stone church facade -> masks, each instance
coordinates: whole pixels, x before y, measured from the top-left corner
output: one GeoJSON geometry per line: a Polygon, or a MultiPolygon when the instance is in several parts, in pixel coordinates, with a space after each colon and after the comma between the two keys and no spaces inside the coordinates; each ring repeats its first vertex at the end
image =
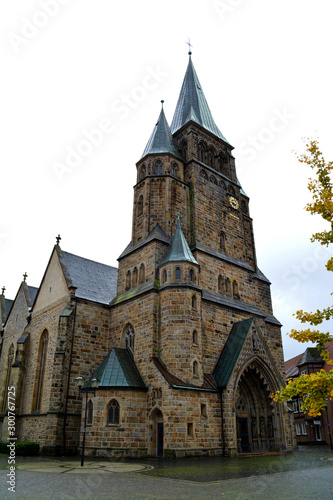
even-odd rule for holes
{"type": "Polygon", "coordinates": [[[142,156],[137,163],[137,181],[134,187],[133,221],[130,243],[120,256],[118,269],[65,252],[57,240],[39,289],[28,287],[25,276],[14,301],[9,303],[3,292],[1,298],[0,420],[2,439],[7,435],[7,403],[8,387],[16,387],[17,439],[39,441],[44,452],[71,453],[81,446],[85,403],[75,385],[76,377],[82,376],[89,390],[93,377],[99,381],[96,393],[88,397],[85,451],[87,455],[106,456],[153,456],[176,457],[196,455],[229,455],[293,450],[295,443],[286,406],[272,402],[270,395],[284,384],[285,377],[280,324],[273,314],[270,293],[270,283],[257,266],[252,223],[249,211],[249,200],[237,178],[233,149],[214,122],[190,55],[189,62],[171,126],[167,123],[163,108],[142,156]]]}

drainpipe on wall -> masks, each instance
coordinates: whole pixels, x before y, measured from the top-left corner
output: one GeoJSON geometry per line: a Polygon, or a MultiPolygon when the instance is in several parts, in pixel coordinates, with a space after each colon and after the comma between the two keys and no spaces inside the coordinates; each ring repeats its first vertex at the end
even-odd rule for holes
{"type": "MultiPolygon", "coordinates": [[[[64,415],[63,436],[63,456],[65,456],[66,446],[66,428],[67,418],[68,402],[69,394],[70,380],[72,364],[72,358],[73,352],[74,340],[76,321],[76,316],[77,304],[75,299],[76,298],[72,296],[72,298],[75,302],[74,312],[73,327],[72,335],[71,350],[70,357],[68,374],[67,389],[66,393],[65,410],[64,415]]],[[[74,290],[74,295],[75,293],[75,288],[74,290]]]]}

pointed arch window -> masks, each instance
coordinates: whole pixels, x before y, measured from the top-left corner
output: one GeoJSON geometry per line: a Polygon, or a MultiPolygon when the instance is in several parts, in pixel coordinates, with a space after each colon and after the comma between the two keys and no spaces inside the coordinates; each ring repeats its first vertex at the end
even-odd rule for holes
{"type": "Polygon", "coordinates": [[[39,345],[37,364],[36,373],[34,397],[33,411],[39,411],[41,410],[43,391],[44,382],[46,365],[47,358],[48,338],[48,333],[45,329],[41,337],[39,345]]]}
{"type": "Polygon", "coordinates": [[[132,282],[133,280],[133,286],[136,286],[138,282],[138,271],[136,267],[135,267],[133,271],[132,282]]]}
{"type": "Polygon", "coordinates": [[[201,142],[198,146],[198,159],[203,163],[205,163],[205,156],[206,148],[205,144],[201,142]]]}
{"type": "Polygon", "coordinates": [[[176,280],[180,280],[181,278],[181,271],[180,267],[176,267],[175,272],[175,276],[176,280]]]}
{"type": "Polygon", "coordinates": [[[219,293],[223,293],[224,289],[224,279],[222,275],[219,275],[218,280],[218,289],[219,293]]]}
{"type": "Polygon", "coordinates": [[[144,178],[146,175],[146,169],[145,165],[143,165],[140,171],[140,180],[144,179],[144,178]]]}
{"type": "Polygon", "coordinates": [[[163,174],[163,165],[161,160],[157,160],[155,164],[155,175],[159,175],[163,174]]]}
{"type": "Polygon", "coordinates": [[[226,236],[224,232],[222,231],[221,230],[219,237],[219,247],[220,251],[226,252],[226,236]]]}
{"type": "Polygon", "coordinates": [[[192,334],[192,340],[193,344],[198,345],[198,333],[195,329],[192,334]]]}
{"type": "Polygon", "coordinates": [[[192,298],[192,309],[197,309],[197,299],[195,295],[193,295],[192,298]]]}
{"type": "Polygon", "coordinates": [[[207,152],[207,165],[211,167],[214,167],[214,160],[215,156],[214,152],[210,147],[207,152]]]}
{"type": "Polygon", "coordinates": [[[87,406],[87,423],[88,425],[92,425],[93,421],[93,403],[90,399],[87,406]]]}
{"type": "Polygon", "coordinates": [[[6,376],[5,380],[4,393],[2,404],[2,408],[1,409],[2,413],[6,412],[8,404],[8,388],[10,384],[11,371],[13,362],[14,362],[14,344],[12,343],[8,351],[7,366],[6,376]]]}
{"type": "Polygon", "coordinates": [[[199,372],[199,366],[197,361],[195,360],[193,363],[193,375],[198,376],[199,372]]]}
{"type": "Polygon", "coordinates": [[[145,267],[143,263],[140,265],[139,274],[139,284],[143,284],[145,281],[145,267]]]}
{"type": "Polygon", "coordinates": [[[231,282],[229,278],[227,278],[225,282],[226,292],[226,293],[230,294],[231,290],[231,282]]]}
{"type": "Polygon", "coordinates": [[[238,283],[235,279],[233,282],[233,297],[236,298],[240,298],[239,291],[238,283]]]}
{"type": "Polygon", "coordinates": [[[195,273],[193,269],[190,269],[189,278],[190,278],[190,282],[194,283],[195,281],[195,273]]]}
{"type": "Polygon", "coordinates": [[[128,270],[126,276],[126,278],[125,289],[128,290],[131,288],[131,274],[130,270],[128,270]]]}
{"type": "Polygon", "coordinates": [[[108,406],[107,417],[107,423],[108,425],[112,425],[119,424],[120,418],[120,407],[118,401],[117,401],[113,399],[109,402],[108,406]]]}
{"type": "Polygon", "coordinates": [[[162,284],[165,284],[167,281],[167,272],[168,271],[164,270],[162,276],[162,284]]]}
{"type": "Polygon", "coordinates": [[[137,212],[138,216],[142,215],[143,213],[143,195],[140,195],[137,206],[137,212]]]}
{"type": "Polygon", "coordinates": [[[134,336],[135,338],[134,330],[132,326],[133,325],[128,325],[125,329],[125,347],[131,349],[132,353],[134,350],[134,336]]]}
{"type": "Polygon", "coordinates": [[[178,168],[176,164],[172,164],[171,173],[174,177],[178,178],[178,168]]]}

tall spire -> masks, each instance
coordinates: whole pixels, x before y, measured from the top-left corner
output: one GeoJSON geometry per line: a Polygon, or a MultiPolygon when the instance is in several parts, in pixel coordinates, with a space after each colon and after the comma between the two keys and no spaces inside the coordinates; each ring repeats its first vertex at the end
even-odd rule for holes
{"type": "Polygon", "coordinates": [[[142,158],[148,154],[159,153],[170,153],[178,157],[179,157],[169,126],[164,113],[163,105],[164,101],[162,99],[162,108],[158,120],[156,124],[149,140],[143,153],[141,157],[142,158]]]}
{"type": "Polygon", "coordinates": [[[160,264],[164,264],[167,262],[174,261],[179,262],[184,261],[191,262],[195,264],[198,264],[191,251],[184,235],[182,231],[180,221],[179,214],[178,212],[178,217],[176,229],[170,244],[165,255],[160,264]]]}
{"type": "Polygon", "coordinates": [[[180,93],[174,116],[171,125],[171,132],[174,133],[191,120],[197,123],[218,137],[226,142],[228,142],[215,123],[211,113],[197,75],[191,59],[191,51],[189,51],[189,61],[187,69],[180,93]]]}

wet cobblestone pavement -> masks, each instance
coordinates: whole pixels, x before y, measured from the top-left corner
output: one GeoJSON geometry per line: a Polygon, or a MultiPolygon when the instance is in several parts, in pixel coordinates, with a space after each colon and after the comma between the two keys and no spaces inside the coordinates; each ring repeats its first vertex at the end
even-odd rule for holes
{"type": "Polygon", "coordinates": [[[127,459],[114,460],[86,458],[84,467],[80,467],[80,457],[72,457],[64,459],[52,457],[17,457],[16,485],[15,493],[8,491],[7,479],[8,467],[6,455],[0,455],[1,482],[0,487],[0,499],[17,498],[22,500],[39,499],[69,500],[74,499],[150,500],[177,499],[205,499],[250,500],[261,499],[277,500],[284,499],[333,500],[333,453],[327,445],[322,447],[301,447],[294,454],[238,457],[234,458],[207,458],[165,461],[156,459],[131,460],[127,459]]]}

